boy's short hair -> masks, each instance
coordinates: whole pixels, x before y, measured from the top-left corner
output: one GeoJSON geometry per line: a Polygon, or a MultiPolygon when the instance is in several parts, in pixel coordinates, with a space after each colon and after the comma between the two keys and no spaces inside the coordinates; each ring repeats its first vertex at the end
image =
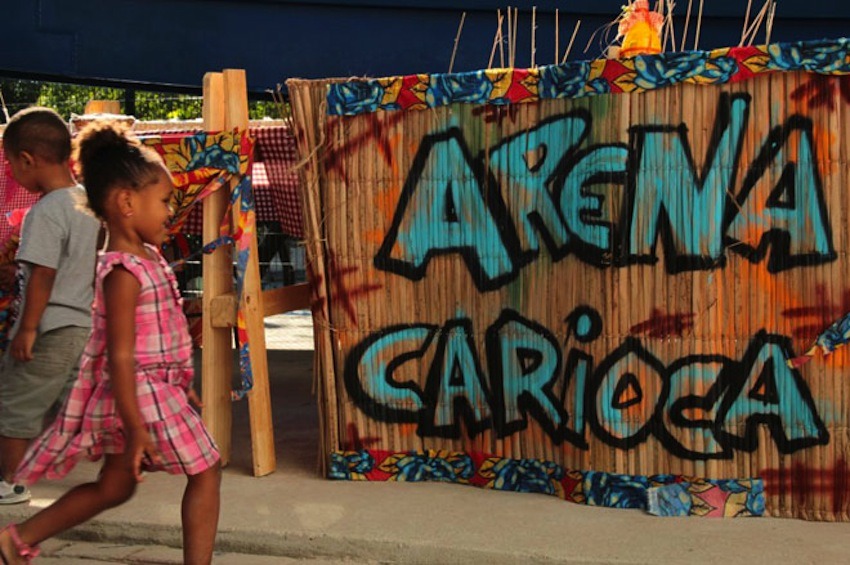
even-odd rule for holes
{"type": "Polygon", "coordinates": [[[69,160],[71,151],[71,138],[69,128],[56,111],[43,107],[30,107],[15,114],[10,120],[3,133],[3,144],[5,153],[16,155],[24,151],[54,163],[62,163],[69,160]]]}

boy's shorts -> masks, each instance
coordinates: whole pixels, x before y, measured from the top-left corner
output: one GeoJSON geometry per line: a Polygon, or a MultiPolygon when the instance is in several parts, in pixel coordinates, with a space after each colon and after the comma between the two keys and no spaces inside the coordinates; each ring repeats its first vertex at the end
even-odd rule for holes
{"type": "Polygon", "coordinates": [[[0,369],[0,435],[13,438],[30,439],[37,437],[43,431],[46,417],[54,417],[64,401],[77,378],[80,358],[91,329],[72,326],[51,330],[37,337],[33,346],[33,359],[27,362],[18,362],[7,351],[3,357],[0,369]]]}

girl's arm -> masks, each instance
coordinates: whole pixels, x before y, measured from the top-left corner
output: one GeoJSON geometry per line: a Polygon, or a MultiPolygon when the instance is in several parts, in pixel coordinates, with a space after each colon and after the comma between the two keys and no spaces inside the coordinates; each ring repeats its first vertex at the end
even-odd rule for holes
{"type": "Polygon", "coordinates": [[[125,455],[128,467],[138,482],[141,480],[141,462],[146,454],[154,463],[159,460],[154,444],[146,428],[138,406],[136,391],[135,366],[135,309],[140,288],[138,280],[125,269],[117,267],[104,278],[103,289],[106,316],[107,356],[111,382],[117,410],[122,422],[127,442],[125,455]]]}

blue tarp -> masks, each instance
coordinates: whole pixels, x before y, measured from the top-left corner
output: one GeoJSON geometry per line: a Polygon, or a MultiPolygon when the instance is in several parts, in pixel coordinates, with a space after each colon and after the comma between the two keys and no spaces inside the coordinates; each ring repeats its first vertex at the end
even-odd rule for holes
{"type": "MultiPolygon", "coordinates": [[[[204,72],[226,68],[246,68],[250,91],[264,91],[292,77],[313,78],[363,76],[374,77],[447,71],[461,14],[467,12],[453,71],[473,71],[487,66],[496,26],[496,10],[507,3],[488,0],[311,0],[252,0],[230,1],[194,0],[17,0],[3,3],[4,31],[0,36],[0,71],[82,79],[90,78],[200,86],[204,72]]],[[[570,59],[586,59],[600,56],[600,33],[584,53],[591,33],[615,19],[624,0],[599,0],[581,3],[550,0],[510,2],[520,8],[516,67],[530,66],[531,5],[537,6],[536,64],[549,64],[554,58],[554,8],[560,8],[560,46],[563,51],[577,19],[583,22],[570,59]]],[[[783,0],[778,6],[772,41],[789,41],[845,36],[850,22],[850,3],[805,2],[801,0],[783,0]]],[[[699,46],[704,49],[738,44],[746,3],[739,0],[713,0],[706,3],[699,46]]],[[[679,1],[675,12],[683,16],[688,2],[679,1]]],[[[693,48],[694,22],[692,18],[689,48],[693,48]]],[[[754,0],[753,13],[763,4],[754,0]]]]}

